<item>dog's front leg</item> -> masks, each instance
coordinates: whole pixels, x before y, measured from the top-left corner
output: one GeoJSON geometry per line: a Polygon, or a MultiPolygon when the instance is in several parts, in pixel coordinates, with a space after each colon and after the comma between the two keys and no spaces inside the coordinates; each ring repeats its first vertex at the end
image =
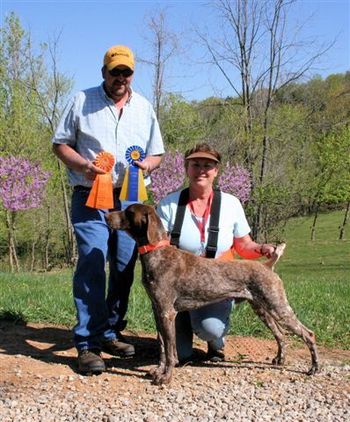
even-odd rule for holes
{"type": "Polygon", "coordinates": [[[149,373],[152,377],[152,379],[155,379],[165,372],[166,359],[165,355],[165,351],[164,342],[161,334],[159,330],[159,326],[157,322],[157,339],[158,341],[160,354],[158,366],[150,370],[149,373]]]}
{"type": "Polygon", "coordinates": [[[166,384],[170,383],[173,369],[177,362],[176,341],[175,324],[175,320],[176,312],[174,309],[170,309],[162,312],[158,317],[159,328],[160,336],[162,340],[163,344],[163,348],[165,352],[165,365],[161,355],[160,362],[158,368],[153,373],[153,382],[156,384],[166,384]]]}
{"type": "Polygon", "coordinates": [[[156,302],[152,300],[152,308],[156,326],[157,332],[157,337],[159,348],[159,354],[160,352],[158,366],[150,370],[149,373],[153,379],[157,378],[159,375],[164,373],[165,369],[165,364],[166,360],[165,355],[165,350],[163,338],[161,334],[160,328],[159,315],[159,311],[158,313],[159,306],[156,302]]]}

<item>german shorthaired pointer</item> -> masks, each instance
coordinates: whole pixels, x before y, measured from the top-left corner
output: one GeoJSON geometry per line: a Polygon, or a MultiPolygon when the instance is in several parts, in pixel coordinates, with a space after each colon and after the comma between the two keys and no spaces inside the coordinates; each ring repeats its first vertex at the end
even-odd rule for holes
{"type": "Polygon", "coordinates": [[[227,262],[199,257],[171,246],[167,235],[158,216],[152,206],[137,204],[133,204],[124,211],[112,212],[105,216],[110,228],[128,231],[137,243],[143,270],[142,280],[145,288],[152,302],[161,349],[159,365],[151,373],[155,384],[170,383],[173,369],[177,362],[175,331],[175,317],[177,312],[190,310],[228,298],[248,301],[258,316],[271,330],[278,344],[278,352],[272,364],[283,365],[285,358],[285,350],[284,335],[286,331],[299,336],[309,348],[312,364],[308,374],[315,374],[318,369],[318,356],[314,333],[303,325],[299,321],[288,303],[282,281],[277,274],[272,271],[273,261],[266,266],[255,260],[237,260],[227,262]]]}

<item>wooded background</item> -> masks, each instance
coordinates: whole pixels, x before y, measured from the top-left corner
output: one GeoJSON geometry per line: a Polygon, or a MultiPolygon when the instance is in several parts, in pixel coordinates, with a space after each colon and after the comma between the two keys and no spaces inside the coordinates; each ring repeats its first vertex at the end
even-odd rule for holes
{"type": "MultiPolygon", "coordinates": [[[[254,238],[263,241],[283,240],[283,228],[288,219],[296,216],[314,215],[314,222],[310,230],[310,238],[317,236],[317,217],[319,213],[335,209],[345,210],[334,238],[345,239],[350,200],[350,72],[330,75],[324,79],[316,75],[309,77],[318,58],[333,46],[306,45],[288,38],[284,30],[291,2],[282,0],[268,1],[241,0],[233,2],[222,0],[215,2],[215,10],[220,14],[222,25],[222,39],[213,39],[203,31],[197,30],[197,42],[204,46],[208,63],[213,64],[229,83],[231,90],[225,97],[211,97],[201,101],[188,101],[174,90],[170,92],[165,89],[166,70],[175,56],[181,53],[181,39],[167,29],[167,14],[161,10],[149,19],[144,41],[149,43],[149,57],[137,57],[137,60],[151,66],[153,73],[153,102],[159,121],[167,152],[184,151],[198,142],[208,142],[221,152],[225,161],[232,165],[239,164],[249,171],[252,183],[251,196],[245,207],[254,238]],[[306,48],[307,53],[296,61],[294,51],[306,48]]],[[[22,157],[38,163],[50,176],[42,203],[38,208],[18,211],[6,208],[0,197],[0,268],[4,270],[45,270],[74,264],[76,257],[75,243],[69,218],[71,189],[67,183],[64,166],[55,158],[51,150],[51,138],[65,104],[72,93],[73,79],[61,72],[58,65],[59,37],[41,45],[40,52],[34,47],[30,32],[24,30],[17,16],[13,14],[7,17],[1,30],[0,51],[0,157],[22,157]]]]}

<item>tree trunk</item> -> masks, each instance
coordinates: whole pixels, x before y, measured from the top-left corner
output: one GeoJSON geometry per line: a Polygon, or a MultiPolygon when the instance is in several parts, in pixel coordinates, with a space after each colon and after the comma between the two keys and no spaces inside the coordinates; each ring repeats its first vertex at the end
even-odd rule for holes
{"type": "Polygon", "coordinates": [[[32,242],[31,251],[31,259],[30,272],[33,272],[35,267],[35,246],[36,248],[37,238],[35,241],[35,238],[32,242]]]}
{"type": "Polygon", "coordinates": [[[317,204],[314,217],[313,222],[311,228],[311,238],[310,236],[311,241],[315,241],[315,234],[316,224],[318,217],[319,206],[317,204]]]}
{"type": "Polygon", "coordinates": [[[71,224],[69,207],[68,203],[69,203],[68,199],[66,186],[63,173],[63,167],[58,158],[57,160],[60,176],[61,185],[63,200],[64,210],[66,225],[67,240],[66,257],[66,261],[70,266],[74,259],[74,240],[73,229],[71,224]]]}
{"type": "Polygon", "coordinates": [[[15,213],[14,211],[6,210],[6,223],[8,231],[8,241],[9,259],[11,272],[19,272],[20,268],[19,262],[17,254],[16,244],[15,237],[15,213]]]}
{"type": "Polygon", "coordinates": [[[350,200],[347,204],[347,206],[344,217],[342,224],[339,228],[340,228],[339,236],[339,240],[344,240],[345,236],[345,227],[347,223],[347,221],[349,217],[350,205],[350,200]]]}
{"type": "Polygon", "coordinates": [[[47,226],[45,235],[44,250],[43,265],[46,271],[48,271],[49,267],[49,254],[50,234],[50,225],[51,209],[49,205],[47,207],[47,226]]]}

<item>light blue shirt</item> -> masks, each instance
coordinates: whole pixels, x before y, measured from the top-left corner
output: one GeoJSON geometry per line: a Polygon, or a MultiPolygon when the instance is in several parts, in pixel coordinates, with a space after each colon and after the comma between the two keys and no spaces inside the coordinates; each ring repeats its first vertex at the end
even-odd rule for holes
{"type": "MultiPolygon", "coordinates": [[[[219,223],[219,230],[216,257],[220,256],[224,252],[232,246],[234,237],[242,237],[250,233],[250,228],[248,223],[242,206],[238,198],[227,193],[221,192],[221,201],[219,223]]],[[[200,233],[196,219],[190,211],[187,205],[179,241],[179,248],[193,253],[199,256],[202,252],[202,247],[200,239],[200,233]]],[[[157,206],[157,212],[161,220],[166,231],[170,233],[173,230],[179,198],[181,191],[177,191],[166,196],[157,206]]],[[[207,246],[208,236],[208,231],[210,219],[210,214],[205,229],[205,239],[204,246],[207,246]]]]}
{"type": "MultiPolygon", "coordinates": [[[[125,158],[125,153],[128,148],[133,145],[139,146],[145,151],[146,155],[159,155],[164,153],[164,148],[158,122],[152,106],[145,98],[133,91],[128,100],[125,104],[120,115],[113,101],[106,94],[102,85],[78,92],[67,105],[52,140],[56,144],[67,144],[77,151],[84,158],[93,162],[99,152],[106,151],[114,155],[116,162],[112,174],[114,186],[122,186],[125,170],[128,164],[125,158]]],[[[93,183],[86,179],[83,174],[70,169],[68,169],[69,182],[72,186],[79,185],[90,187],[93,183]]]]}

